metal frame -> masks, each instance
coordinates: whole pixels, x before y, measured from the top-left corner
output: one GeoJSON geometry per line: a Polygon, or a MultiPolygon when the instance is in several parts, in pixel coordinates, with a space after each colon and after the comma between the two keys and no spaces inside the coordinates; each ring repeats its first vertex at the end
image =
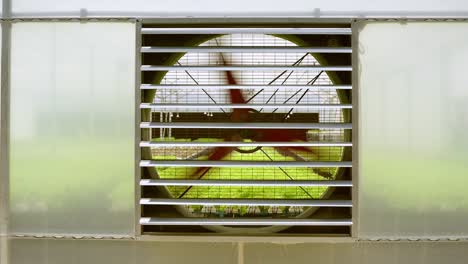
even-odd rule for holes
{"type": "Polygon", "coordinates": [[[353,187],[352,181],[332,180],[297,180],[293,181],[283,180],[200,180],[190,180],[168,179],[141,179],[140,182],[140,186],[258,186],[256,187],[265,186],[284,187],[289,186],[300,187],[298,186],[309,187],[327,186],[340,187],[353,187]]]}
{"type": "MultiPolygon", "coordinates": [[[[220,89],[250,89],[253,87],[249,85],[160,85],[142,84],[139,88],[143,90],[162,89],[220,89]]],[[[344,90],[349,90],[353,89],[351,85],[256,85],[255,87],[263,89],[272,89],[270,90],[279,89],[315,89],[344,90]]]]}
{"type": "Polygon", "coordinates": [[[164,71],[179,70],[184,71],[188,70],[193,71],[245,71],[243,70],[252,71],[279,70],[301,70],[324,71],[352,71],[352,67],[348,66],[317,66],[313,65],[303,66],[279,66],[265,65],[259,66],[255,65],[237,66],[174,66],[152,65],[141,65],[141,71],[164,71]]]}
{"type": "Polygon", "coordinates": [[[327,161],[328,162],[312,161],[279,161],[275,162],[271,161],[215,161],[193,160],[186,160],[188,161],[180,160],[141,160],[140,167],[163,167],[167,166],[174,167],[273,167],[303,167],[316,168],[339,167],[352,167],[352,162],[343,161],[339,162],[327,161]]]}
{"type": "Polygon", "coordinates": [[[177,198],[179,199],[163,198],[140,198],[140,205],[199,205],[214,206],[218,205],[243,206],[299,206],[322,207],[352,207],[352,202],[349,200],[323,200],[301,199],[292,199],[288,200],[282,199],[185,199],[177,198]]]}
{"type": "Polygon", "coordinates": [[[248,219],[232,219],[226,218],[222,219],[202,218],[162,218],[144,217],[140,219],[140,225],[182,225],[180,226],[189,225],[226,225],[259,226],[267,225],[274,226],[283,226],[285,225],[292,226],[351,226],[352,222],[351,219],[266,219],[254,219],[256,218],[248,219]]]}
{"type": "Polygon", "coordinates": [[[324,147],[322,146],[331,147],[331,146],[338,147],[350,147],[354,144],[351,142],[236,142],[232,141],[208,142],[201,142],[167,141],[152,142],[148,141],[140,141],[140,147],[228,147],[251,147],[255,146],[270,147],[279,147],[284,146],[288,147],[292,146],[311,147],[324,147]]]}
{"type": "Polygon", "coordinates": [[[249,109],[253,108],[276,109],[288,109],[292,108],[299,109],[352,109],[352,104],[163,104],[147,103],[143,103],[139,105],[141,109],[171,109],[175,108],[192,109],[201,109],[199,108],[208,109],[217,109],[221,108],[230,109],[249,109]]]}
{"type": "Polygon", "coordinates": [[[183,128],[206,129],[214,128],[221,129],[287,129],[352,129],[352,124],[348,123],[252,123],[215,123],[207,122],[205,123],[187,122],[161,123],[159,122],[140,122],[140,128],[183,128]]]}
{"type": "Polygon", "coordinates": [[[139,142],[141,138],[141,130],[139,124],[141,121],[141,111],[137,108],[141,103],[141,94],[143,91],[139,88],[141,85],[141,72],[138,70],[141,66],[141,54],[140,52],[142,39],[141,38],[141,21],[137,20],[135,24],[136,28],[135,41],[135,87],[135,99],[134,97],[135,105],[135,143],[134,141],[135,148],[134,152],[135,158],[134,173],[135,185],[134,184],[135,196],[134,204],[135,208],[135,235],[138,236],[142,234],[141,225],[139,224],[139,220],[141,217],[141,205],[139,204],[139,200],[141,196],[141,187],[139,186],[139,182],[141,179],[141,169],[139,165],[139,161],[141,160],[141,149],[139,146],[139,142]]]}
{"type": "MultiPolygon", "coordinates": [[[[355,238],[359,237],[359,178],[360,174],[359,167],[359,132],[360,134],[359,125],[360,122],[359,117],[359,98],[360,94],[359,87],[359,74],[360,70],[358,60],[358,53],[359,43],[358,34],[353,34],[351,37],[351,41],[353,49],[352,58],[352,65],[353,69],[352,76],[352,83],[353,89],[352,104],[354,108],[352,114],[352,124],[353,128],[352,133],[352,141],[354,145],[352,149],[352,164],[353,162],[352,171],[352,178],[353,186],[356,186],[352,190],[352,199],[353,204],[352,213],[352,218],[353,224],[351,227],[351,236],[355,238]]],[[[351,26],[353,32],[359,32],[358,26],[354,20],[351,26]]]]}
{"type": "Polygon", "coordinates": [[[347,35],[351,35],[351,29],[347,27],[341,28],[274,28],[237,28],[239,27],[227,28],[228,27],[220,28],[213,27],[209,28],[142,28],[142,34],[237,34],[241,33],[278,34],[308,34],[319,35],[324,34],[347,35]]]}
{"type": "MultiPolygon", "coordinates": [[[[9,150],[10,130],[9,132],[10,122],[9,116],[10,108],[10,58],[11,36],[11,21],[4,21],[1,25],[1,68],[0,101],[0,263],[8,263],[9,257],[9,243],[8,239],[9,233],[9,190],[10,186],[9,173],[9,150]]],[[[3,0],[2,12],[4,17],[9,18],[11,14],[11,4],[10,0],[3,0]]]]}
{"type": "Polygon", "coordinates": [[[240,235],[218,234],[208,235],[199,233],[187,234],[182,235],[177,233],[173,233],[167,232],[165,233],[156,232],[144,234],[136,238],[137,241],[150,241],[173,242],[199,242],[220,243],[224,242],[235,243],[291,243],[295,244],[300,243],[356,243],[358,240],[349,236],[343,235],[292,235],[285,234],[280,236],[276,235],[263,235],[259,234],[245,235],[240,235]]]}
{"type": "Polygon", "coordinates": [[[256,16],[252,15],[239,17],[240,16],[226,16],[228,15],[220,17],[213,16],[185,17],[177,16],[161,17],[156,16],[150,17],[141,17],[141,23],[151,25],[156,24],[159,26],[172,26],[176,25],[178,27],[190,27],[196,24],[210,25],[210,26],[215,27],[237,25],[243,25],[247,24],[252,25],[271,25],[276,26],[280,24],[283,25],[299,25],[303,27],[310,25],[312,26],[328,24],[343,25],[347,25],[351,23],[354,18],[338,17],[331,18],[327,17],[301,16],[290,16],[286,17],[276,16],[256,16]]]}
{"type": "Polygon", "coordinates": [[[192,47],[163,47],[149,46],[145,46],[141,48],[141,53],[170,53],[179,52],[183,53],[188,52],[220,52],[224,53],[233,52],[251,52],[258,53],[269,52],[267,53],[274,52],[293,53],[297,52],[306,53],[306,52],[313,53],[351,53],[353,48],[331,47],[333,48],[323,47],[304,47],[300,46],[280,47],[262,47],[232,46],[206,47],[202,46],[192,47]]]}
{"type": "MultiPolygon", "coordinates": [[[[143,205],[186,205],[190,204],[205,205],[244,205],[256,205],[321,206],[352,207],[352,200],[341,200],[337,201],[327,200],[261,200],[217,199],[178,199],[143,198],[139,201],[143,205]]],[[[275,129],[302,129],[329,128],[352,129],[353,125],[349,123],[317,123],[313,124],[291,123],[202,123],[180,122],[171,123],[149,122],[141,122],[140,128],[144,129],[153,128],[228,128],[275,129]]],[[[352,162],[243,162],[212,161],[152,160],[141,160],[140,167],[178,166],[187,167],[253,167],[275,166],[286,167],[295,166],[320,168],[327,167],[352,167],[352,162]]],[[[232,66],[215,65],[195,66],[142,65],[139,70],[143,71],[196,70],[223,71],[228,70],[280,70],[295,69],[331,71],[353,71],[353,66],[322,66],[318,65],[302,66],[274,66],[270,65],[232,66]]],[[[236,184],[240,186],[283,186],[280,181],[264,181],[260,182],[248,181],[226,182],[228,181],[199,180],[195,182],[188,180],[145,180],[140,181],[141,186],[160,186],[167,185],[186,186],[201,185],[232,186],[236,184]]],[[[140,49],[140,53],[189,52],[249,52],[270,52],[273,48],[258,49],[257,47],[217,47],[213,48],[197,47],[156,47],[146,46],[140,49]]],[[[258,33],[257,28],[158,28],[142,29],[142,34],[211,34],[246,33],[253,32],[258,33]]],[[[146,103],[139,105],[141,109],[196,108],[248,108],[243,105],[211,104],[161,104],[146,103]]],[[[201,89],[200,85],[160,85],[142,84],[139,89],[181,89],[188,88],[201,89]]],[[[144,141],[139,143],[141,147],[187,146],[192,144],[185,142],[150,142],[144,141]]],[[[304,34],[351,34],[351,27],[337,29],[334,33],[326,29],[309,28],[311,31],[304,34]]],[[[324,105],[305,105],[299,107],[319,109],[327,108],[352,109],[352,104],[324,105]]],[[[206,85],[206,89],[230,89],[234,88],[247,89],[252,87],[245,85],[206,85]]],[[[333,90],[338,89],[353,89],[352,85],[331,85],[311,86],[307,85],[306,89],[317,87],[333,90]]],[[[351,47],[341,49],[318,49],[313,51],[325,53],[353,53],[351,47]]],[[[202,221],[195,219],[180,221],[173,219],[180,225],[207,224],[206,219],[202,221]]],[[[171,225],[169,219],[152,219],[148,218],[146,223],[171,225]]],[[[290,184],[296,185],[317,186],[321,183],[311,181],[307,182],[298,181],[290,184]]],[[[339,181],[333,187],[352,187],[352,181],[339,181]]],[[[220,143],[216,142],[208,142],[207,144],[214,145],[229,144],[233,146],[243,144],[239,142],[220,143]]],[[[283,34],[297,34],[296,28],[285,28],[283,34]]],[[[266,34],[278,33],[278,28],[264,28],[266,34]]],[[[314,219],[305,219],[304,224],[321,225],[314,219]]],[[[215,225],[223,225],[222,221],[209,220],[215,225]]],[[[268,85],[264,89],[286,88],[282,86],[276,87],[268,85]]],[[[341,146],[350,144],[352,147],[352,142],[336,142],[341,146]]],[[[288,105],[279,105],[272,108],[292,108],[288,105]]],[[[346,225],[352,225],[352,219],[345,219],[346,225]]],[[[277,144],[277,142],[259,142],[266,145],[271,144],[277,144]]],[[[192,146],[199,146],[205,142],[197,142],[192,146]]],[[[262,104],[257,107],[270,107],[262,104]]],[[[318,144],[313,141],[308,144],[318,144]]],[[[279,222],[272,225],[282,225],[279,222]]],[[[294,89],[300,85],[293,85],[294,89]]],[[[249,108],[256,107],[249,104],[249,108]]],[[[147,220],[143,220],[142,225],[147,220]]],[[[284,49],[293,52],[293,50],[284,49]]]]}

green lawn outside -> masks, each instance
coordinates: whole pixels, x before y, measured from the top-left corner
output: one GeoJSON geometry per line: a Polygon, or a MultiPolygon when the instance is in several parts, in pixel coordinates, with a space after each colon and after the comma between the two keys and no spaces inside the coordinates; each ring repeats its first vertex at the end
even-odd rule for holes
{"type": "MultiPolygon", "coordinates": [[[[243,199],[320,199],[329,187],[258,187],[194,186],[189,189],[181,198],[220,198],[243,199]]],[[[313,172],[311,168],[288,168],[266,167],[264,168],[211,168],[209,172],[204,175],[201,179],[224,180],[228,179],[231,180],[327,180],[313,172]]],[[[245,154],[234,151],[224,160],[249,161],[269,161],[268,155],[278,161],[293,161],[294,159],[290,157],[285,157],[280,154],[272,147],[264,147],[263,150],[266,154],[259,150],[253,153],[245,154]]],[[[156,169],[161,178],[174,179],[188,179],[197,168],[175,167],[160,167],[156,169]]],[[[321,147],[315,149],[317,156],[313,158],[305,158],[309,160],[334,161],[341,160],[343,147],[321,147]]],[[[178,197],[186,191],[188,187],[184,186],[170,186],[168,188],[174,197],[178,197]]],[[[162,155],[154,155],[153,159],[161,160],[166,159],[175,159],[175,155],[167,155],[169,151],[162,155]]],[[[330,173],[335,174],[337,168],[330,168],[330,173]]],[[[200,160],[206,160],[208,156],[204,156],[197,158],[200,160]]],[[[212,139],[201,139],[198,141],[216,141],[212,139]]],[[[241,206],[240,211],[243,212],[247,209],[241,206]]],[[[249,147],[242,147],[245,149],[252,149],[249,147]]]]}

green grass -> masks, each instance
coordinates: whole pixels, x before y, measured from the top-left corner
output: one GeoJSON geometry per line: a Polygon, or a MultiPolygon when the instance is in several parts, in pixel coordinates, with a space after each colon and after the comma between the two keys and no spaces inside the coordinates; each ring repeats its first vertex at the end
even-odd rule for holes
{"type": "Polygon", "coordinates": [[[87,138],[76,138],[72,140],[51,139],[46,138],[41,141],[13,142],[10,154],[10,202],[12,230],[23,232],[29,232],[33,230],[48,230],[55,233],[62,233],[65,225],[69,229],[95,231],[112,233],[131,232],[133,227],[134,215],[134,145],[132,141],[116,140],[95,140],[87,138]],[[93,217],[102,220],[97,222],[90,221],[93,217]]]}
{"type": "MultiPolygon", "coordinates": [[[[320,199],[327,190],[327,187],[236,187],[217,186],[213,187],[205,186],[193,186],[183,196],[183,198],[246,198],[269,199],[320,199]]],[[[311,168],[288,168],[267,167],[263,168],[211,168],[201,179],[224,180],[314,180],[324,180],[326,179],[313,172],[311,168]]],[[[248,154],[244,154],[234,151],[224,160],[247,161],[270,161],[269,156],[277,161],[293,161],[294,159],[290,157],[285,157],[278,153],[274,148],[268,147],[263,147],[264,154],[261,150],[248,154]]],[[[161,178],[176,179],[189,179],[197,168],[173,167],[166,167],[164,168],[156,168],[161,178]]],[[[333,161],[341,159],[342,147],[322,147],[316,149],[318,155],[308,160],[316,160],[333,161]]],[[[186,191],[187,187],[169,187],[169,189],[174,196],[178,197],[186,191]]],[[[175,159],[175,155],[168,155],[170,150],[163,155],[152,157],[155,159],[175,159]]],[[[199,141],[214,141],[211,139],[202,139],[199,141]]],[[[207,156],[198,158],[200,160],[206,160],[207,156]]],[[[332,175],[336,169],[331,169],[332,175]]]]}

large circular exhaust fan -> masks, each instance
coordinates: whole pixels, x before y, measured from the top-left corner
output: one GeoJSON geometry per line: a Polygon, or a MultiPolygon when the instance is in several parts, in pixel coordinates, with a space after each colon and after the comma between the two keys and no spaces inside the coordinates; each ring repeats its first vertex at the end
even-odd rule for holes
{"type": "MultiPolygon", "coordinates": [[[[162,86],[145,97],[150,112],[143,117],[152,119],[147,121],[181,125],[153,128],[147,136],[153,144],[149,151],[142,154],[155,161],[206,162],[201,166],[186,166],[170,165],[148,168],[150,177],[155,179],[196,181],[201,184],[186,185],[170,184],[163,186],[158,195],[164,198],[186,201],[206,201],[201,203],[182,203],[173,205],[180,217],[201,219],[306,219],[316,215],[323,217],[332,217],[330,212],[319,212],[320,206],[309,206],[300,201],[317,201],[330,199],[336,191],[332,184],[281,185],[277,182],[327,182],[341,180],[349,177],[345,168],[338,166],[325,167],[307,166],[308,162],[339,162],[349,160],[349,145],[342,143],[351,141],[349,131],[339,126],[334,127],[326,125],[350,122],[350,92],[326,87],[341,84],[340,76],[323,70],[313,68],[327,62],[324,57],[299,50],[301,46],[310,44],[299,36],[290,36],[255,34],[207,35],[191,44],[198,47],[198,52],[178,53],[161,59],[168,65],[181,67],[151,76],[151,84],[162,86]],[[263,67],[267,66],[293,66],[297,68],[284,69],[263,67]],[[208,66],[201,70],[192,70],[190,66],[208,66]],[[261,201],[282,201],[276,204],[262,204],[261,201]],[[286,47],[284,52],[278,52],[274,47],[286,47]],[[183,124],[201,124],[196,127],[184,127],[183,124]],[[165,89],[164,85],[180,88],[165,89]],[[258,51],[259,47],[273,49],[258,51]],[[281,127],[271,127],[272,123],[281,125],[281,127]],[[303,124],[319,124],[314,127],[303,124]],[[230,181],[227,186],[220,183],[230,181]],[[265,68],[260,70],[251,67],[265,68]],[[244,49],[239,53],[236,49],[244,49]],[[263,166],[255,162],[262,162],[263,166]]],[[[288,230],[288,225],[260,225],[202,225],[207,229],[219,232],[250,233],[268,233],[288,230]]]]}

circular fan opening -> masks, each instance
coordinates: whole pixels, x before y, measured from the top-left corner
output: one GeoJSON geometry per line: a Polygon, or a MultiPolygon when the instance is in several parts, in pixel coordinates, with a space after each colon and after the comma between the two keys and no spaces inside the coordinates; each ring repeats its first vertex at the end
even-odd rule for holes
{"type": "MultiPolygon", "coordinates": [[[[295,168],[267,167],[261,168],[233,167],[211,168],[201,171],[197,168],[175,167],[156,168],[156,176],[165,179],[245,180],[326,180],[340,178],[339,168],[295,168]]],[[[238,199],[325,199],[332,193],[331,187],[297,187],[213,186],[167,186],[167,195],[173,198],[217,199],[221,198],[238,199]]],[[[210,65],[222,65],[226,61],[233,65],[319,65],[318,61],[310,54],[298,53],[244,53],[186,53],[174,64],[179,66],[210,65]]],[[[239,147],[231,150],[220,160],[239,161],[343,161],[344,147],[318,147],[310,148],[306,151],[296,149],[268,147],[239,147]]],[[[313,214],[318,209],[314,207],[276,206],[194,206],[177,206],[179,212],[188,217],[229,217],[304,218],[313,214]]],[[[340,98],[336,90],[322,89],[262,89],[254,88],[239,91],[248,104],[340,104],[340,98]]],[[[326,72],[306,70],[283,71],[272,70],[259,72],[246,70],[231,73],[239,85],[329,85],[333,84],[326,72]]],[[[256,108],[248,113],[250,122],[319,123],[338,123],[344,120],[343,111],[339,109],[271,108],[256,108]]],[[[215,89],[205,90],[204,89],[157,90],[154,97],[154,103],[165,104],[230,104],[232,100],[229,90],[215,89]]],[[[229,122],[233,109],[199,107],[201,108],[176,108],[154,113],[161,122],[229,122]]],[[[226,140],[226,130],[220,129],[155,129],[151,132],[153,141],[184,141],[213,142],[226,140]]],[[[291,41],[275,36],[259,34],[234,34],[215,37],[199,45],[201,46],[298,46],[291,41]]],[[[224,71],[189,71],[177,70],[166,73],[160,84],[195,85],[225,85],[229,82],[224,71]]],[[[152,158],[156,160],[209,160],[217,149],[204,147],[160,147],[151,149],[152,158]]],[[[345,141],[344,130],[340,129],[301,130],[302,135],[297,137],[307,141],[338,142],[345,141]]],[[[288,227],[246,227],[212,226],[207,228],[221,232],[275,232],[288,227]]],[[[260,133],[250,130],[239,130],[231,140],[249,142],[257,140],[260,133]]]]}

